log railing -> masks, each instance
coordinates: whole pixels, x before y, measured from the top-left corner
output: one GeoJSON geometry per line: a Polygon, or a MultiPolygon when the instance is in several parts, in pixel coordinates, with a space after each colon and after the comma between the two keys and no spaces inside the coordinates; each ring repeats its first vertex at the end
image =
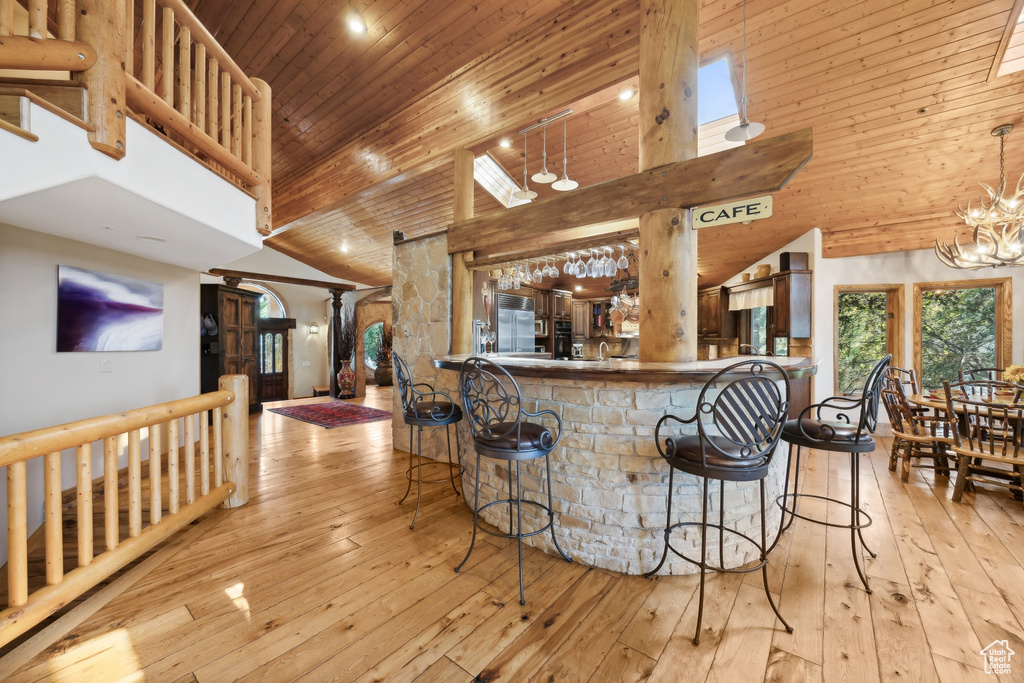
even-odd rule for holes
{"type": "Polygon", "coordinates": [[[220,503],[232,508],[245,503],[248,496],[248,378],[242,374],[220,377],[220,391],[139,409],[0,438],[0,467],[7,467],[8,608],[0,613],[0,646],[5,645],[220,503]],[[41,493],[45,547],[45,585],[30,591],[28,552],[29,462],[41,458],[42,476],[34,492],[41,493]],[[62,509],[62,451],[73,452],[76,475],[77,566],[65,572],[62,509]],[[122,445],[127,445],[127,491],[119,492],[118,454],[122,445]],[[105,549],[97,553],[94,544],[94,506],[102,509],[102,536],[105,549]],[[122,538],[119,511],[123,504],[127,509],[127,537],[122,538]],[[147,439],[147,477],[143,477],[143,439],[147,439]],[[94,483],[94,449],[102,470],[94,483]],[[102,487],[102,502],[94,500],[94,486],[102,487]],[[148,487],[148,506],[143,505],[144,485],[148,487]]]}
{"type": "MultiPolygon", "coordinates": [[[[30,35],[0,39],[0,68],[78,71],[78,78],[90,89],[88,120],[96,129],[88,135],[93,147],[119,160],[125,153],[125,123],[129,107],[221,175],[252,192],[257,202],[256,229],[266,236],[271,230],[270,170],[271,92],[266,82],[248,77],[181,0],[49,0],[28,0],[28,14],[30,35]],[[57,38],[48,39],[47,23],[57,31],[57,38]]],[[[0,0],[0,38],[15,34],[14,8],[19,0],[0,0]]]]}

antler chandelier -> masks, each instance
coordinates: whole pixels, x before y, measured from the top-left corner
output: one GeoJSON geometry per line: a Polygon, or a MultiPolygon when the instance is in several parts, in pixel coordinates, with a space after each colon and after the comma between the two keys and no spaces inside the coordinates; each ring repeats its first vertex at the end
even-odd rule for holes
{"type": "Polygon", "coordinates": [[[981,196],[976,205],[969,201],[966,208],[960,206],[955,214],[973,228],[973,244],[960,245],[958,236],[954,236],[953,244],[935,242],[935,252],[940,261],[949,267],[971,270],[989,266],[994,267],[1014,264],[1024,258],[1024,175],[1020,179],[1012,196],[1005,196],[1006,186],[1004,153],[1005,137],[1014,127],[1010,124],[1003,124],[990,131],[992,135],[1000,138],[1000,181],[995,189],[981,182],[987,196],[981,196]]]}

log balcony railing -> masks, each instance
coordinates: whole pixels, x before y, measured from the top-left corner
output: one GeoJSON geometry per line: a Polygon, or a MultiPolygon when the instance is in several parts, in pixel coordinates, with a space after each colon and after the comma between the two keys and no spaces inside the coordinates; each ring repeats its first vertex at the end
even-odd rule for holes
{"type": "Polygon", "coordinates": [[[70,71],[89,91],[86,121],[96,129],[88,134],[92,147],[120,160],[125,154],[125,120],[130,110],[167,135],[168,139],[210,166],[214,171],[250,192],[257,201],[256,229],[265,236],[271,232],[270,164],[271,90],[265,82],[247,77],[181,0],[0,0],[0,69],[70,71]],[[28,15],[27,35],[17,35],[15,5],[24,5],[28,15]]]}
{"type": "Polygon", "coordinates": [[[0,438],[0,467],[7,467],[7,608],[0,613],[0,647],[13,640],[219,504],[235,508],[248,500],[248,377],[229,374],[220,378],[219,391],[120,413],[0,438]],[[77,567],[65,572],[62,509],[62,450],[73,449],[77,483],[73,496],[77,527],[77,567]],[[28,517],[30,484],[42,493],[45,554],[45,583],[30,591],[28,517]],[[105,550],[97,554],[94,549],[94,532],[94,485],[102,489],[102,527],[105,550]],[[127,491],[119,492],[118,454],[122,444],[127,446],[127,491]],[[29,476],[29,462],[41,458],[42,476],[29,476]],[[121,507],[127,503],[127,538],[121,538],[121,507]],[[148,440],[148,476],[143,477],[143,439],[148,440]],[[102,471],[94,483],[94,451],[102,471]],[[144,487],[148,489],[148,506],[144,505],[144,487]],[[144,506],[149,508],[144,527],[144,506]]]}

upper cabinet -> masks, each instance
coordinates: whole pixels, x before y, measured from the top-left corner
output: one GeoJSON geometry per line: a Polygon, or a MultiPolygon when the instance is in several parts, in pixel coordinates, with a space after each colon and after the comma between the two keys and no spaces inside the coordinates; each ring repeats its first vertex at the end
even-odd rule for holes
{"type": "Polygon", "coordinates": [[[811,272],[791,271],[778,274],[774,279],[774,335],[795,338],[811,338],[811,272]]]}
{"type": "Polygon", "coordinates": [[[549,290],[534,289],[535,307],[535,318],[548,321],[551,317],[551,300],[552,294],[549,290]]]}
{"type": "Polygon", "coordinates": [[[706,338],[731,338],[736,336],[736,313],[729,310],[729,291],[724,286],[698,291],[698,336],[706,338]]]}
{"type": "Polygon", "coordinates": [[[556,320],[569,320],[571,316],[572,306],[572,293],[556,290],[552,290],[551,295],[551,303],[553,318],[556,320]]]}
{"type": "Polygon", "coordinates": [[[573,339],[586,339],[590,337],[591,320],[590,303],[585,301],[577,301],[571,303],[571,319],[572,323],[571,327],[573,339]]]}

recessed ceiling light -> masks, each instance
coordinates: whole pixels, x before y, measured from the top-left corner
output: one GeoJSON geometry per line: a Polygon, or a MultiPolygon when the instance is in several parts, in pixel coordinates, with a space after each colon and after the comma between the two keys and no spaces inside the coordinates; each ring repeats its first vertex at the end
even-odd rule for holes
{"type": "Polygon", "coordinates": [[[353,33],[360,34],[365,33],[366,29],[365,23],[360,15],[354,11],[348,16],[347,23],[348,27],[353,33]]]}
{"type": "Polygon", "coordinates": [[[112,226],[108,225],[101,225],[100,227],[105,230],[112,230],[116,229],[112,226]]]}
{"type": "Polygon", "coordinates": [[[339,250],[343,253],[348,253],[349,249],[347,245],[343,244],[342,244],[339,250]]]}
{"type": "Polygon", "coordinates": [[[627,101],[633,98],[636,92],[631,88],[626,88],[619,92],[619,99],[623,101],[627,101]]]}
{"type": "Polygon", "coordinates": [[[574,289],[578,292],[581,291],[582,291],[582,286],[580,285],[575,285],[574,289]]]}
{"type": "Polygon", "coordinates": [[[511,141],[507,138],[502,138],[499,143],[500,147],[505,148],[509,148],[511,145],[511,141]]]}
{"type": "Polygon", "coordinates": [[[136,238],[142,241],[157,243],[163,243],[167,241],[162,238],[151,236],[140,235],[136,238]]]}

